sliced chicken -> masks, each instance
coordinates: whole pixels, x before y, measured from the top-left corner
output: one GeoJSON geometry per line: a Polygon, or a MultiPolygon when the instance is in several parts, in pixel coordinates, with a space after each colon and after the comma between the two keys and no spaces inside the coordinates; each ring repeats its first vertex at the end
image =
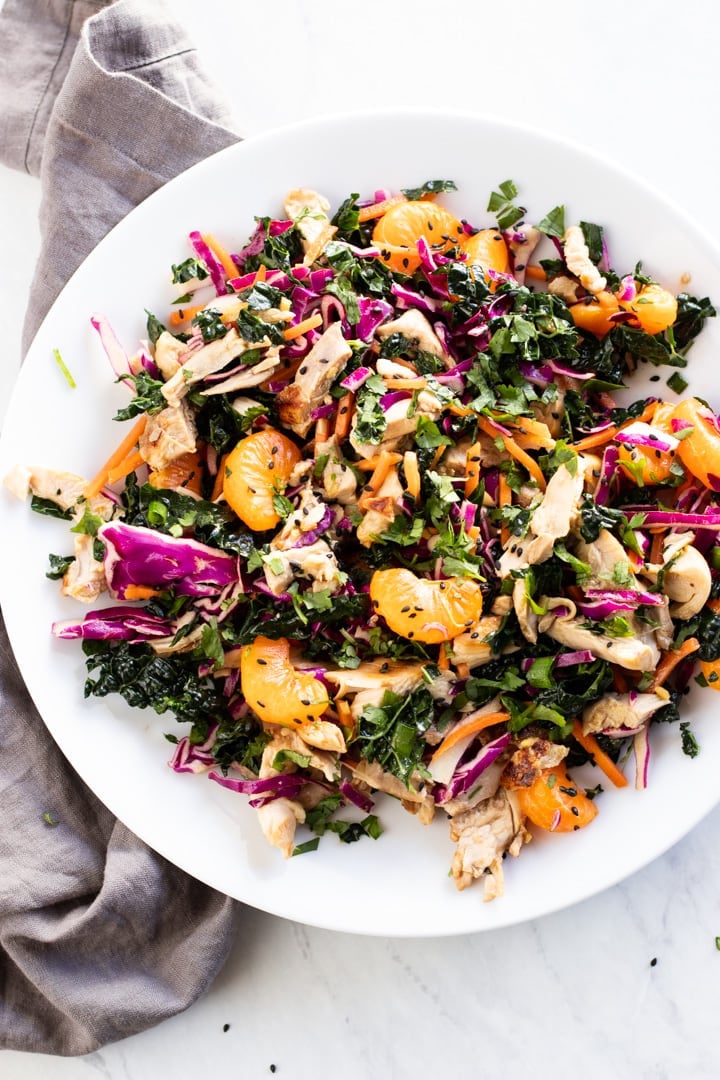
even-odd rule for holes
{"type": "Polygon", "coordinates": [[[521,740],[506,766],[502,781],[510,787],[530,787],[544,770],[558,766],[568,754],[568,748],[545,739],[536,737],[529,737],[521,740]]]}
{"type": "Polygon", "coordinates": [[[670,608],[670,613],[673,619],[688,620],[701,611],[709,598],[712,586],[711,572],[706,560],[695,547],[689,544],[668,564],[662,582],[662,589],[673,602],[670,608]]]}
{"type": "Polygon", "coordinates": [[[430,803],[434,811],[434,802],[423,781],[419,775],[411,778],[412,787],[408,788],[400,779],[389,772],[385,772],[377,762],[370,762],[363,759],[358,761],[346,763],[355,778],[364,782],[372,789],[382,791],[401,800],[403,804],[414,804],[420,808],[430,803]]]}
{"type": "Polygon", "coordinates": [[[356,429],[357,421],[354,417],[350,435],[350,443],[359,455],[365,458],[370,458],[385,450],[394,452],[406,437],[415,432],[421,416],[434,421],[442,415],[442,404],[434,394],[426,390],[421,390],[414,402],[411,397],[395,402],[385,411],[386,426],[380,444],[364,443],[357,438],[356,429]]]}
{"type": "Polygon", "coordinates": [[[583,293],[582,287],[577,279],[561,274],[551,279],[548,283],[547,290],[550,295],[557,296],[563,300],[569,305],[579,302],[583,293]]]}
{"type": "Polygon", "coordinates": [[[375,331],[375,335],[381,342],[394,334],[400,334],[408,340],[410,349],[429,353],[441,359],[448,369],[454,366],[455,362],[446,351],[425,315],[417,309],[410,309],[402,314],[398,319],[385,323],[375,331]]]}
{"type": "Polygon", "coordinates": [[[52,502],[65,512],[75,506],[83,496],[88,482],[78,475],[42,467],[15,465],[4,478],[5,487],[19,499],[24,500],[30,495],[52,502]]]}
{"type": "Polygon", "coordinates": [[[258,386],[276,372],[281,362],[278,347],[271,346],[266,352],[263,358],[254,364],[250,364],[221,382],[206,385],[203,389],[203,393],[208,396],[231,393],[239,390],[258,386]]]}
{"type": "Polygon", "coordinates": [[[498,631],[502,622],[502,615],[483,615],[480,620],[466,632],[453,639],[452,644],[453,657],[456,665],[462,663],[466,664],[471,668],[484,664],[495,658],[487,639],[498,631]]]}
{"type": "Polygon", "coordinates": [[[538,616],[531,607],[527,593],[525,578],[518,578],[515,583],[512,596],[513,604],[521,631],[526,640],[532,643],[537,642],[538,624],[538,616]]]}
{"type": "Polygon", "coordinates": [[[450,823],[450,837],[457,845],[451,866],[451,874],[459,890],[465,889],[477,878],[484,877],[484,901],[490,901],[504,892],[502,861],[505,852],[517,857],[523,844],[530,840],[530,834],[525,830],[516,797],[512,791],[500,788],[495,795],[469,810],[453,817],[450,823]]]}
{"type": "Polygon", "coordinates": [[[563,436],[563,418],[565,411],[565,392],[564,388],[559,388],[555,400],[548,402],[534,402],[531,407],[536,419],[546,424],[552,436],[556,439],[563,436]]]}
{"type": "Polygon", "coordinates": [[[622,694],[610,692],[606,694],[600,699],[584,709],[582,715],[583,732],[587,734],[624,728],[633,729],[641,726],[658,710],[667,704],[667,700],[655,694],[634,692],[622,694]]]}
{"type": "Polygon", "coordinates": [[[538,630],[574,650],[589,650],[595,656],[634,671],[654,671],[660,659],[660,653],[650,631],[648,636],[643,636],[642,628],[633,624],[632,617],[627,617],[635,636],[627,637],[614,637],[596,633],[588,628],[586,619],[576,617],[575,604],[564,598],[542,597],[539,602],[541,606],[548,608],[548,613],[539,619],[538,630]]]}
{"type": "Polygon", "coordinates": [[[280,797],[258,808],[257,814],[261,829],[267,841],[273,846],[279,848],[285,858],[289,858],[293,853],[296,827],[298,823],[303,823],[305,819],[305,810],[298,802],[286,798],[280,797]]]}
{"type": "Polygon", "coordinates": [[[364,662],[354,669],[330,669],[325,672],[325,678],[337,686],[336,698],[346,698],[354,695],[351,711],[356,719],[367,705],[380,705],[387,691],[403,696],[407,695],[423,683],[422,662],[407,662],[378,659],[364,662]]]}
{"type": "Polygon", "coordinates": [[[590,258],[589,250],[582,229],[578,226],[570,226],[565,231],[563,239],[563,251],[567,267],[571,274],[578,278],[581,284],[589,293],[597,294],[605,290],[607,282],[590,258]]]}
{"type": "Polygon", "coordinates": [[[271,741],[264,747],[259,774],[261,778],[276,775],[279,770],[275,769],[273,764],[278,753],[289,750],[309,758],[309,767],[316,769],[329,781],[334,781],[338,779],[338,766],[336,754],[325,750],[318,750],[303,740],[300,732],[286,728],[282,728],[273,734],[271,741]]]}
{"type": "Polygon", "coordinates": [[[267,585],[276,596],[284,592],[295,578],[311,579],[313,593],[327,589],[333,594],[341,585],[340,569],[335,554],[325,540],[319,539],[308,545],[284,550],[273,550],[263,564],[267,585]]]}
{"type": "Polygon", "coordinates": [[[168,331],[164,330],[156,341],[154,351],[154,360],[165,382],[171,379],[182,365],[182,357],[187,351],[188,347],[186,343],[178,339],[168,331]]]}
{"type": "Polygon", "coordinates": [[[291,513],[280,531],[273,539],[271,543],[271,550],[286,550],[294,548],[303,538],[307,533],[313,531],[329,513],[329,507],[317,497],[310,486],[306,486],[301,493],[297,509],[291,513]]]}
{"type": "Polygon", "coordinates": [[[583,494],[584,474],[582,462],[579,458],[574,474],[566,465],[560,465],[549,481],[545,493],[531,516],[528,534],[522,541],[513,541],[512,545],[501,557],[499,565],[501,576],[505,577],[513,570],[544,562],[552,555],[555,542],[566,537],[576,524],[579,512],[579,504],[583,494]]]}
{"type": "Polygon", "coordinates": [[[193,412],[183,400],[176,406],[169,406],[158,413],[148,416],[147,424],[139,440],[139,452],[152,470],[162,470],[183,454],[196,451],[196,429],[193,412]]]}
{"type": "Polygon", "coordinates": [[[317,260],[337,231],[336,227],[332,226],[328,214],[331,205],[325,197],[311,189],[303,188],[289,191],[285,199],[284,208],[288,218],[294,221],[297,229],[301,236],[305,254],[304,265],[310,266],[317,260]]]}
{"type": "MultiPolygon", "coordinates": [[[[193,385],[201,381],[209,375],[221,370],[232,360],[238,357],[249,348],[256,348],[258,343],[248,344],[232,327],[224,336],[213,341],[190,353],[188,357],[171,377],[163,386],[161,391],[170,406],[178,406],[193,385]]],[[[267,338],[262,344],[269,346],[271,341],[267,338]]]]}
{"type": "Polygon", "coordinates": [[[316,447],[316,459],[327,455],[327,460],[323,470],[322,479],[322,487],[328,501],[348,505],[356,501],[357,483],[353,472],[342,459],[343,456],[333,437],[330,441],[321,444],[316,447]]]}
{"type": "Polygon", "coordinates": [[[402,512],[404,492],[396,471],[391,470],[381,485],[376,494],[367,500],[365,514],[356,532],[358,542],[365,547],[371,547],[376,538],[392,525],[398,513],[402,512]]]}
{"type": "Polygon", "coordinates": [[[86,534],[77,534],[74,538],[74,560],[69,566],[63,577],[61,589],[61,594],[86,603],[92,603],[108,588],[103,563],[94,559],[94,537],[86,534]]]}
{"type": "Polygon", "coordinates": [[[324,332],[305,358],[293,381],[277,395],[278,411],[281,421],[295,432],[304,437],[310,428],[312,412],[321,405],[326,394],[352,354],[352,350],[342,335],[341,322],[333,322],[324,332]]]}
{"type": "MultiPolygon", "coordinates": [[[[590,566],[592,577],[587,584],[597,588],[613,589],[613,581],[619,579],[624,582],[635,579],[631,574],[626,550],[610,531],[601,528],[597,540],[590,543],[580,541],[576,546],[574,552],[577,558],[590,566]]],[[[623,588],[633,588],[633,585],[623,584],[623,588]]]]}

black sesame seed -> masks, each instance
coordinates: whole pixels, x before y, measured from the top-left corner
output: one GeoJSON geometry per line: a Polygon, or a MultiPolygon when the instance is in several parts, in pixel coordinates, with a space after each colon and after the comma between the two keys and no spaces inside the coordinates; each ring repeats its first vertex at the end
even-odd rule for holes
{"type": "Polygon", "coordinates": [[[298,373],[302,375],[306,374],[308,369],[306,365],[305,365],[300,368],[298,373]]]}
{"type": "Polygon", "coordinates": [[[401,613],[406,613],[410,611],[411,607],[410,605],[406,605],[401,608],[401,613]]]}
{"type": "Polygon", "coordinates": [[[651,959],[650,964],[651,968],[656,966],[658,962],[657,957],[651,959]]]}
{"type": "Polygon", "coordinates": [[[262,666],[267,666],[267,662],[266,660],[261,658],[257,658],[257,663],[262,666]]]}
{"type": "Polygon", "coordinates": [[[475,631],[476,632],[471,633],[470,637],[472,641],[473,640],[477,639],[479,636],[479,632],[475,631]]]}
{"type": "Polygon", "coordinates": [[[389,669],[389,663],[385,662],[381,665],[380,670],[381,673],[386,673],[389,669]]]}
{"type": "Polygon", "coordinates": [[[579,811],[578,807],[574,806],[570,808],[571,812],[575,817],[579,816],[579,811]]]}
{"type": "Polygon", "coordinates": [[[257,700],[256,705],[261,708],[266,708],[265,703],[264,703],[259,700],[257,700]]]}
{"type": "Polygon", "coordinates": [[[653,375],[649,377],[649,381],[653,382],[657,382],[660,381],[661,376],[659,375],[653,375]]]}
{"type": "Polygon", "coordinates": [[[318,362],[318,363],[322,365],[326,365],[330,363],[329,359],[327,358],[320,358],[318,362]]]}
{"type": "Polygon", "coordinates": [[[412,639],[414,636],[414,632],[410,631],[407,636],[408,636],[409,639],[412,639]]]}
{"type": "Polygon", "coordinates": [[[525,264],[516,264],[514,269],[517,271],[521,271],[521,270],[525,269],[525,264]]]}

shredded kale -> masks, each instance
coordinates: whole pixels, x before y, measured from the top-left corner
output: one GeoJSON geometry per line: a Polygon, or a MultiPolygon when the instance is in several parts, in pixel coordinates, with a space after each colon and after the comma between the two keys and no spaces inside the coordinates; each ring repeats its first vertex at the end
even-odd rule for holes
{"type": "Polygon", "coordinates": [[[144,413],[153,414],[163,410],[168,404],[161,391],[164,383],[154,378],[144,370],[135,375],[122,375],[119,381],[131,382],[134,386],[134,394],[128,405],[117,411],[113,419],[117,421],[131,419],[144,413]]]}
{"type": "Polygon", "coordinates": [[[195,258],[189,257],[181,263],[172,265],[171,269],[172,273],[172,284],[183,284],[192,280],[204,280],[209,276],[206,267],[200,261],[195,258]]]}
{"type": "Polygon", "coordinates": [[[46,577],[52,580],[59,580],[63,578],[69,567],[75,560],[75,556],[61,556],[49,553],[48,557],[50,569],[46,573],[46,577]]]}
{"type": "Polygon", "coordinates": [[[418,187],[414,188],[402,189],[402,193],[410,200],[416,201],[427,195],[457,191],[457,186],[455,182],[451,180],[433,180],[425,182],[418,187]]]}
{"type": "Polygon", "coordinates": [[[366,706],[360,718],[358,735],[353,744],[362,757],[372,762],[377,761],[383,769],[400,778],[407,787],[411,787],[413,775],[417,771],[423,774],[422,758],[427,745],[423,735],[434,720],[434,702],[432,696],[424,686],[404,696],[386,691],[381,706],[366,706]]]}

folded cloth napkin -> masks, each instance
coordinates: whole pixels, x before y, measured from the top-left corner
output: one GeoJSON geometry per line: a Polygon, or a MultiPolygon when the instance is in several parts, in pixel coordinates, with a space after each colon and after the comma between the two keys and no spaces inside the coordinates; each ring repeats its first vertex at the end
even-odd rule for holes
{"type": "MultiPolygon", "coordinates": [[[[210,984],[227,955],[235,928],[238,905],[167,863],[117,821],[80,780],[51,739],[22,682],[0,622],[0,1047],[67,1055],[82,1054],[149,1027],[190,1005],[210,984]]],[[[25,323],[25,348],[67,278],[103,235],[137,203],[183,169],[238,139],[184,32],[173,21],[171,11],[153,0],[122,0],[109,6],[94,0],[7,0],[0,16],[0,154],[7,164],[40,175],[42,247],[25,323]]]]}

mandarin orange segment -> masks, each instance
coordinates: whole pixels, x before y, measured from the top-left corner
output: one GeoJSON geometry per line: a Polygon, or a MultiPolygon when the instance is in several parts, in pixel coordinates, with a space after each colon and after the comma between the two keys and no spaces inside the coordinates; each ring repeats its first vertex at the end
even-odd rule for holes
{"type": "Polygon", "coordinates": [[[674,407],[671,420],[683,422],[678,434],[690,430],[677,447],[677,454],[688,471],[711,490],[720,491],[720,436],[714,415],[711,410],[696,398],[688,398],[674,407]]]}
{"type": "Polygon", "coordinates": [[[199,496],[201,492],[202,469],[200,455],[197,451],[185,453],[179,456],[162,469],[151,471],[148,476],[148,483],[157,488],[184,488],[199,496]]]}
{"type": "Polygon", "coordinates": [[[497,229],[484,229],[470,236],[463,237],[460,241],[460,248],[466,255],[469,262],[480,265],[484,271],[492,270],[501,273],[510,273],[510,262],[508,248],[502,235],[497,229]]]}
{"type": "Polygon", "coordinates": [[[597,296],[572,305],[569,309],[570,314],[576,327],[589,332],[600,338],[610,332],[615,324],[609,317],[620,310],[619,304],[615,296],[608,292],[600,292],[597,296]]]}
{"type": "Polygon", "coordinates": [[[240,676],[243,695],[251,708],[263,722],[296,728],[317,720],[329,706],[327,688],[313,674],[295,669],[290,660],[290,649],[288,639],[272,639],[259,635],[251,644],[242,647],[240,661],[240,676]]]}
{"type": "Polygon", "coordinates": [[[401,568],[375,571],[370,584],[370,596],[374,609],[394,632],[400,636],[427,644],[435,644],[451,640],[465,631],[480,618],[482,610],[482,594],[478,583],[469,578],[456,577],[438,581],[418,577],[412,571],[401,568]]]}
{"type": "Polygon", "coordinates": [[[521,812],[534,824],[540,828],[555,832],[570,832],[588,825],[597,816],[597,807],[571,779],[562,765],[542,771],[529,787],[517,787],[513,789],[519,801],[521,812]]]}
{"type": "Polygon", "coordinates": [[[464,234],[463,226],[453,214],[443,207],[425,200],[401,202],[393,206],[378,220],[373,233],[373,242],[380,250],[382,259],[392,270],[411,275],[421,262],[417,247],[418,240],[423,237],[434,252],[443,252],[456,245],[464,234]]]}
{"type": "Polygon", "coordinates": [[[294,467],[299,462],[301,455],[296,445],[284,435],[271,428],[266,428],[241,440],[227,456],[223,484],[223,493],[228,503],[242,521],[252,530],[261,532],[275,527],[281,518],[273,507],[273,496],[283,492],[294,467]]]}
{"type": "Polygon", "coordinates": [[[677,299],[669,292],[658,284],[652,283],[643,286],[638,292],[634,300],[628,301],[619,301],[620,307],[634,314],[642,329],[649,334],[654,335],[660,333],[673,325],[677,317],[677,299]]]}

